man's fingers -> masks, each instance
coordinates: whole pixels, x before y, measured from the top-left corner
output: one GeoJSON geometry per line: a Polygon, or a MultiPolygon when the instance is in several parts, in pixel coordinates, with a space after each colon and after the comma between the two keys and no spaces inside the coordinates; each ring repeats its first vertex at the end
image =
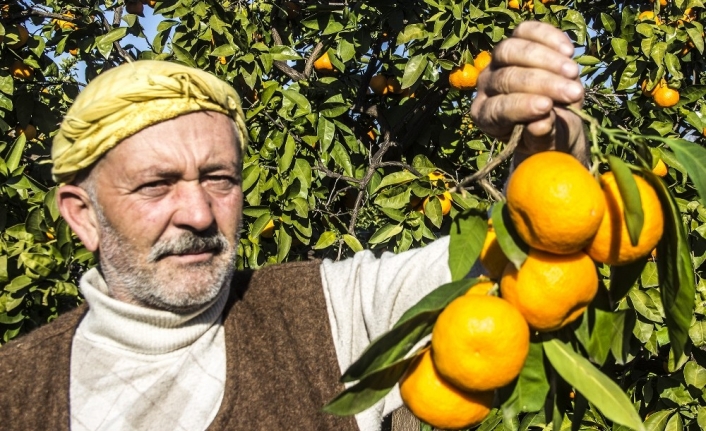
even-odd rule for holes
{"type": "Polygon", "coordinates": [[[489,98],[485,94],[479,93],[471,107],[471,114],[475,122],[483,125],[484,132],[501,139],[507,139],[515,123],[530,123],[550,116],[553,105],[552,99],[540,95],[521,93],[499,95],[489,98]]]}
{"type": "Polygon", "coordinates": [[[536,21],[527,21],[520,24],[513,32],[513,38],[517,38],[524,39],[539,43],[546,46],[551,49],[559,52],[568,58],[572,57],[574,52],[574,48],[572,43],[568,36],[558,29],[550,25],[536,21]]]}
{"type": "Polygon", "coordinates": [[[543,44],[534,41],[523,39],[511,38],[498,45],[493,53],[492,68],[498,69],[507,66],[517,66],[521,67],[542,69],[563,77],[570,79],[576,79],[579,75],[579,70],[578,65],[569,58],[565,57],[555,50],[543,44]]]}
{"type": "Polygon", "coordinates": [[[561,104],[572,104],[582,100],[584,90],[580,82],[570,79],[563,78],[545,70],[520,67],[507,66],[488,74],[481,75],[479,79],[479,88],[489,96],[519,93],[525,93],[543,95],[561,104]]]}

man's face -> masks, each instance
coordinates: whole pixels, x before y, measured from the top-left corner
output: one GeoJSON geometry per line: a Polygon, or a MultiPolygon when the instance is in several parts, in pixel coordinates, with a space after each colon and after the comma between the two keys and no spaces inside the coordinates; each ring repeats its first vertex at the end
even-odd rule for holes
{"type": "Polygon", "coordinates": [[[239,150],[232,120],[222,114],[210,112],[197,112],[151,126],[123,141],[104,156],[89,177],[94,198],[98,203],[97,215],[99,230],[98,248],[101,268],[112,296],[122,301],[149,307],[185,313],[211,301],[232,276],[242,209],[239,150]]]}

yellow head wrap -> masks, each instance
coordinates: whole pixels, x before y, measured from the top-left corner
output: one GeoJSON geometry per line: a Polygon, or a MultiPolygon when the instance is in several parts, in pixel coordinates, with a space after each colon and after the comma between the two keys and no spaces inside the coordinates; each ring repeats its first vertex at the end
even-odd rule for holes
{"type": "Polygon", "coordinates": [[[144,60],[125,64],[107,71],[96,78],[80,93],[61,124],[58,134],[54,137],[52,151],[53,166],[52,173],[55,181],[62,183],[72,182],[78,172],[90,166],[121,141],[147,127],[189,113],[199,111],[214,111],[228,115],[235,120],[237,137],[243,151],[247,145],[247,133],[239,96],[228,84],[205,71],[169,62],[144,60]]]}

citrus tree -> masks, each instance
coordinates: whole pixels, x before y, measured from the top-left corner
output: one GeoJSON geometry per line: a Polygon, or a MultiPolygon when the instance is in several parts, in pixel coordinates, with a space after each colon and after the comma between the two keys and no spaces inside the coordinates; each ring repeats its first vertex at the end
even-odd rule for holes
{"type": "MultiPolygon", "coordinates": [[[[488,64],[494,46],[507,37],[520,22],[532,19],[548,22],[565,31],[574,42],[587,95],[583,112],[593,155],[592,175],[614,171],[627,205],[632,233],[639,236],[647,214],[635,201],[638,180],[629,180],[631,171],[646,179],[659,196],[665,230],[655,255],[627,265],[597,264],[601,287],[585,313],[561,329],[530,337],[529,354],[521,374],[499,390],[496,404],[481,428],[557,427],[616,429],[645,420],[647,429],[706,428],[706,375],[703,262],[706,258],[703,152],[705,128],[704,6],[700,0],[619,1],[433,0],[347,2],[166,0],[150,1],[31,0],[0,3],[0,177],[2,206],[0,210],[0,328],[3,342],[46,322],[79,303],[78,276],[95,262],[57,213],[49,162],[51,139],[80,88],[104,70],[139,58],[173,61],[204,69],[232,84],[242,96],[252,143],[243,160],[243,185],[246,203],[237,265],[240,269],[314,257],[340,259],[362,249],[400,252],[451,233],[451,269],[458,283],[438,290],[435,303],[423,301],[408,324],[380,345],[400,352],[400,333],[407,344],[432,328],[440,311],[474,282],[460,280],[476,258],[494,246],[498,277],[507,259],[520,269],[529,251],[508,217],[503,192],[514,144],[491,139],[474,126],[470,113],[477,74],[488,64]],[[562,361],[596,377],[600,384],[586,386],[557,364],[562,361]],[[619,399],[632,405],[616,402],[613,409],[596,399],[619,399]],[[490,212],[494,230],[486,228],[490,212]]],[[[361,361],[375,362],[343,377],[364,389],[371,379],[395,383],[415,357],[387,356],[373,348],[361,361]]],[[[334,412],[350,413],[379,396],[363,389],[360,398],[344,394],[334,412]]]]}

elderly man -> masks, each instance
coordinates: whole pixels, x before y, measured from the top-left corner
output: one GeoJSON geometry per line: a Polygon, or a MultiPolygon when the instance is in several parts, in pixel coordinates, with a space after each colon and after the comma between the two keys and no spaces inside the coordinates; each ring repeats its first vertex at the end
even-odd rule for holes
{"type": "MultiPolygon", "coordinates": [[[[233,266],[242,214],[241,163],[247,136],[238,97],[228,85],[201,71],[163,62],[136,62],[106,72],[93,81],[78,98],[62,124],[53,148],[54,176],[59,183],[58,200],[61,213],[87,248],[98,255],[100,266],[83,275],[80,286],[88,304],[0,350],[0,374],[8,384],[0,396],[3,429],[143,430],[308,429],[330,430],[379,429],[382,416],[402,405],[396,392],[356,418],[342,418],[321,414],[320,407],[342,389],[337,377],[362,351],[371,339],[390,328],[394,321],[423,295],[451,278],[446,264],[448,240],[442,239],[422,249],[376,259],[368,251],[342,262],[308,262],[275,266],[252,273],[234,273],[233,266]]],[[[517,28],[514,37],[497,46],[491,69],[482,73],[473,113],[479,125],[495,136],[506,138],[515,123],[527,123],[522,150],[525,154],[555,148],[581,155],[585,151],[580,120],[555,105],[580,104],[583,97],[576,64],[571,61],[572,44],[560,31],[540,23],[525,23],[517,28]]]]}

